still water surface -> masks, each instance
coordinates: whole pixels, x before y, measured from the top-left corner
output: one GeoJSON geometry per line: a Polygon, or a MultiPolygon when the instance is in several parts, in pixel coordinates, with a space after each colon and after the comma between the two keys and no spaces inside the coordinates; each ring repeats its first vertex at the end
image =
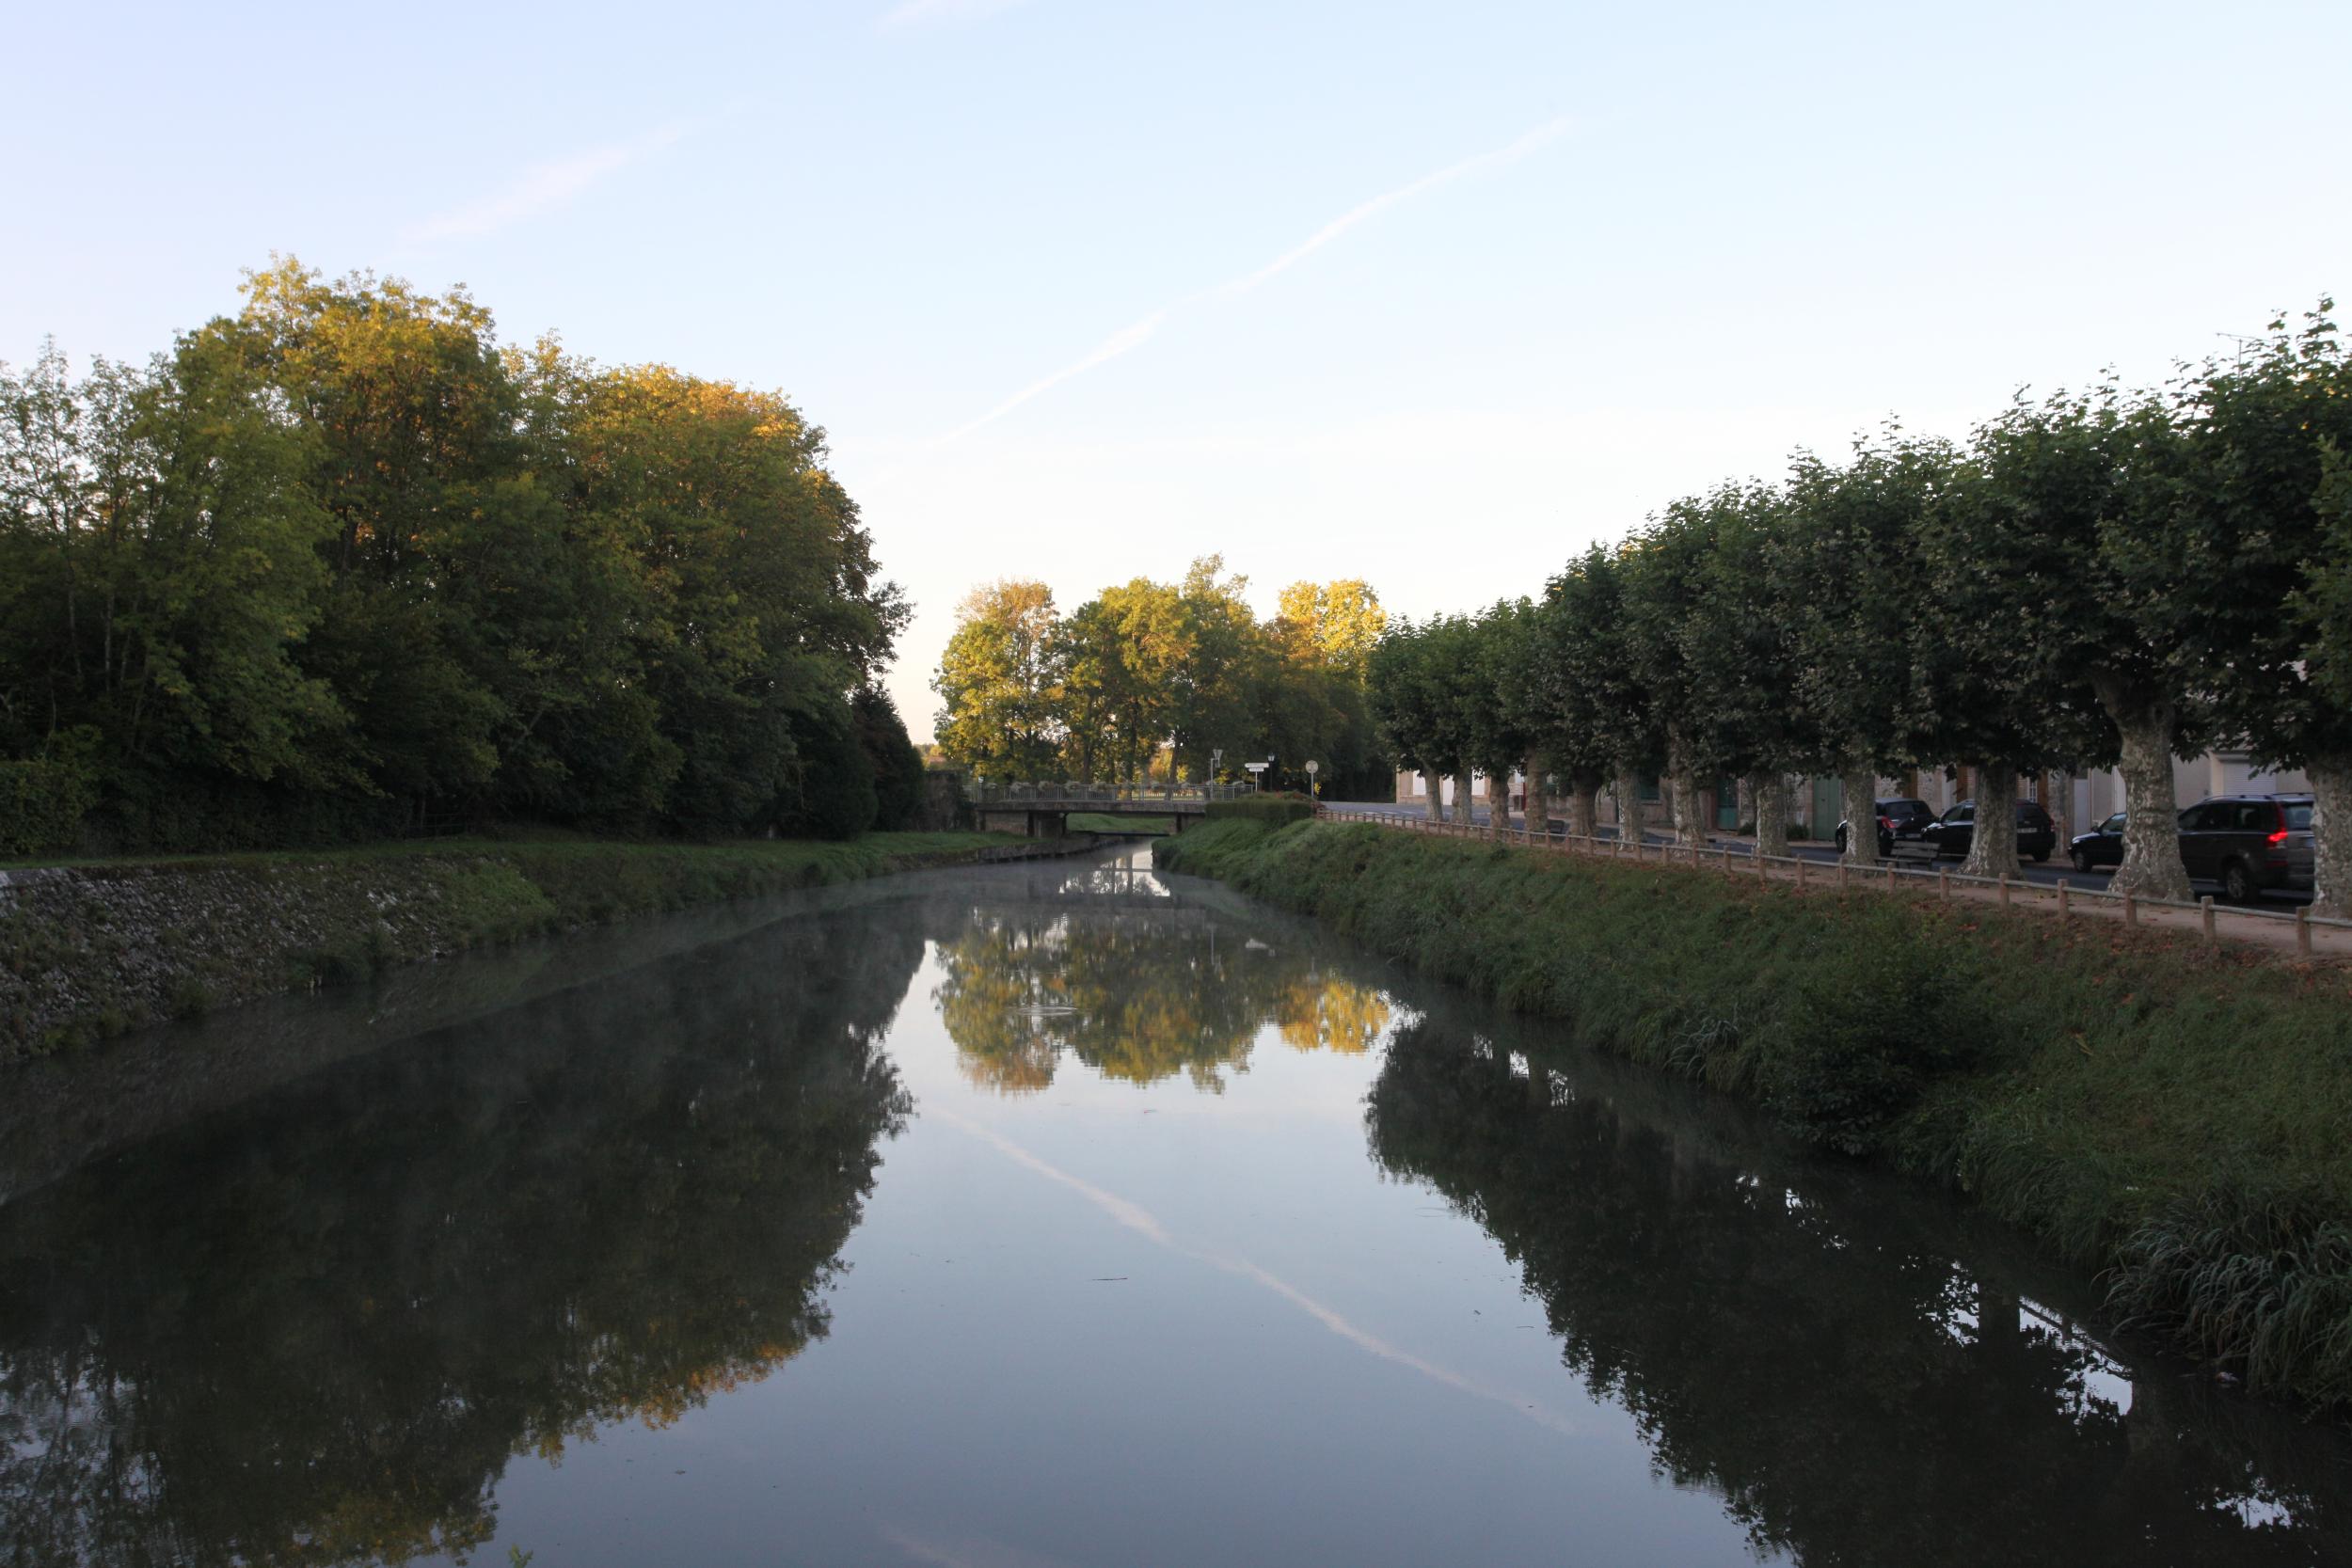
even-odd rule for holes
{"type": "Polygon", "coordinates": [[[1702,1564],[2352,1563],[2352,1456],[2341,1439],[2091,1337],[2089,1291],[1951,1205],[1794,1150],[1740,1108],[1593,1055],[1201,884],[1159,879],[1125,857],[900,879],[788,904],[695,917],[433,972],[430,994],[348,995],[246,1012],[42,1078],[0,1129],[0,1547],[8,1564],[454,1561],[558,1568],[615,1564],[1702,1564]]]}

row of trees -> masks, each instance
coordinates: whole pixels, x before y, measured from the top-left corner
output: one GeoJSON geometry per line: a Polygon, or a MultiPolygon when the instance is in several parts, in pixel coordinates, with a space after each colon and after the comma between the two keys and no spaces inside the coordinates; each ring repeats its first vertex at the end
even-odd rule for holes
{"type": "MultiPolygon", "coordinates": [[[[1391,628],[1371,658],[1373,702],[1386,740],[1403,766],[1460,779],[1526,769],[1532,816],[1554,784],[1565,792],[1571,832],[1589,833],[1601,788],[1630,803],[1637,771],[1667,781],[1678,837],[1696,842],[1698,780],[1736,774],[1752,780],[1762,849],[1785,853],[1790,774],[1836,774],[1851,806],[1873,799],[1876,779],[1923,765],[1973,767],[1981,799],[2013,798],[2019,774],[2120,766],[2131,824],[2117,889],[2187,897],[2176,831],[2172,760],[2215,745],[2243,746],[2258,765],[2306,771],[2318,802],[2319,912],[2344,912],[2352,862],[2352,362],[2324,302],[2298,325],[2280,320],[2236,356],[2187,367],[2160,392],[2115,385],[2015,404],[1957,444],[1888,426],[1859,441],[1843,465],[1800,451],[1781,483],[1734,482],[1670,504],[1622,544],[1594,546],[1549,581],[1544,597],[1391,628]]],[[[2012,815],[1979,812],[1972,870],[2016,866],[2012,815]]],[[[1875,833],[1850,834],[1849,858],[1875,861],[1875,833]]]]}
{"type": "Polygon", "coordinates": [[[100,825],[119,842],[167,845],[352,836],[441,814],[522,816],[602,828],[713,833],[857,832],[882,809],[911,810],[920,764],[875,679],[907,614],[897,588],[882,580],[855,504],[825,468],[823,435],[783,398],[659,366],[600,368],[545,340],[527,349],[499,343],[489,313],[461,291],[437,297],[363,274],[330,283],[290,261],[246,278],[243,309],[189,332],[146,367],[99,361],[78,380],[54,348],[19,375],[0,366],[0,755],[94,778],[100,825]]]}
{"type": "Polygon", "coordinates": [[[1277,764],[1265,782],[1306,785],[1305,763],[1316,760],[1327,792],[1386,786],[1386,758],[1374,732],[1365,689],[1366,663],[1387,620],[1375,594],[1361,580],[1294,583],[1280,592],[1277,615],[1261,622],[1246,600],[1248,578],[1226,573],[1220,556],[1197,559],[1177,584],[1139,578],[1107,588],[1064,617],[1043,582],[1009,579],[977,588],[966,598],[932,684],[942,699],[935,737],[947,759],[997,778],[1139,781],[1171,768],[1190,779],[1206,778],[1217,752],[1225,773],[1238,778],[1243,762],[1272,756],[1277,764]]]}

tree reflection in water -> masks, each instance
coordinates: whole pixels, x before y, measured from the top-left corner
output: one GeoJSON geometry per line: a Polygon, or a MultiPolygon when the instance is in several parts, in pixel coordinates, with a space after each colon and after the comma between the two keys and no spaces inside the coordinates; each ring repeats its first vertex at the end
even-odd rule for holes
{"type": "Polygon", "coordinates": [[[1204,1092],[1222,1093],[1227,1071],[1246,1071],[1259,1033],[1270,1025],[1297,1051],[1363,1052],[1379,1038],[1391,1020],[1385,993],[1325,968],[1311,941],[1264,940],[1265,927],[1217,921],[1202,908],[1176,904],[1147,914],[1057,908],[977,911],[963,929],[941,942],[938,958],[946,974],[933,994],[969,1082],[1008,1094],[1034,1093],[1050,1085],[1065,1051],[1106,1077],[1146,1085],[1183,1072],[1204,1092]]]}
{"type": "Polygon", "coordinates": [[[1723,1105],[1581,1054],[1535,1049],[1528,1073],[1514,1071],[1511,1042],[1426,1018],[1399,1029],[1367,1106],[1367,1130],[1375,1156],[1391,1174],[1426,1182],[1486,1227],[1514,1261],[1583,1384],[1633,1415],[1663,1477],[1717,1491],[1760,1549],[1785,1549],[1804,1564],[2316,1564],[2352,1561],[2344,1445],[2175,1370],[2144,1369],[2136,1381],[2033,1295],[2033,1265],[1954,1264],[1953,1257],[1986,1258],[1986,1238],[1967,1216],[1788,1151],[1723,1105]]]}
{"type": "Polygon", "coordinates": [[[135,1148],[0,1210],[0,1539],[11,1564],[330,1563],[464,1550],[490,1538],[492,1485],[514,1454],[555,1455],[599,1424],[629,1417],[662,1425],[718,1391],[764,1376],[828,1329],[824,1290],[872,1183],[878,1142],[901,1127],[908,1102],[879,1042],[920,960],[921,936],[902,920],[852,915],[787,923],[415,1042],[135,1148]]]}

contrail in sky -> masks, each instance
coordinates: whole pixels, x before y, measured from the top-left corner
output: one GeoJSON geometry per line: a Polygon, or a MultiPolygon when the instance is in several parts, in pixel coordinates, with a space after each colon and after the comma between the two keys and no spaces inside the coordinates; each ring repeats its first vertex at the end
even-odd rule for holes
{"type": "Polygon", "coordinates": [[[1258,269],[1218,285],[1192,293],[1152,312],[1109,336],[1084,356],[1022,388],[979,417],[949,433],[943,440],[955,441],[992,423],[1051,388],[1120,356],[1147,342],[1174,311],[1195,303],[1220,301],[1243,295],[1279,275],[1375,214],[1462,178],[1504,166],[1521,159],[1565,134],[1571,121],[1565,116],[1540,124],[1505,146],[1471,156],[1359,203],[1258,269]]]}

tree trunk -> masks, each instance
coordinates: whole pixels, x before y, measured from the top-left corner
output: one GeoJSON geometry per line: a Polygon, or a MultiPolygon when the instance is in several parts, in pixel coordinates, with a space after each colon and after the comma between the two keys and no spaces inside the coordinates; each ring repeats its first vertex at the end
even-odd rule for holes
{"type": "Polygon", "coordinates": [[[1979,785],[1970,847],[1961,869],[1963,875],[1991,878],[2021,872],[2017,848],[2017,769],[2007,762],[1987,762],[1978,769],[1979,785]]]}
{"type": "Polygon", "coordinates": [[[1637,771],[1629,768],[1621,768],[1616,771],[1613,787],[1620,840],[1635,844],[1644,843],[1645,837],[1637,771]]]}
{"type": "Polygon", "coordinates": [[[1597,803],[1602,783],[1597,774],[1578,774],[1569,779],[1566,832],[1572,837],[1589,840],[1596,836],[1597,825],[1597,803]]]}
{"type": "Polygon", "coordinates": [[[2314,802],[2312,829],[2315,860],[2312,915],[2323,918],[2352,918],[2352,754],[2312,758],[2304,768],[2312,784],[2314,802]]]}
{"type": "Polygon", "coordinates": [[[1756,804],[1756,852],[1760,856],[1786,857],[1788,853],[1789,793],[1786,775],[1773,771],[1756,776],[1752,786],[1756,804]]]}
{"type": "Polygon", "coordinates": [[[1871,769],[1848,767],[1840,775],[1845,818],[1849,828],[1843,858],[1848,864],[1866,867],[1879,864],[1875,799],[1876,775],[1871,769]]]}
{"type": "Polygon", "coordinates": [[[1524,816],[1526,831],[1531,839],[1539,840],[1549,837],[1549,801],[1541,759],[1532,754],[1525,761],[1524,816]]]}
{"type": "Polygon", "coordinates": [[[2123,707],[2102,682],[2100,696],[2119,728],[2127,825],[2123,842],[2123,858],[2109,884],[2111,893],[2185,901],[2192,896],[2180,848],[2171,750],[2174,706],[2169,700],[2123,707]]]}
{"type": "Polygon", "coordinates": [[[1474,821],[1474,805],[1471,775],[1470,769],[1458,765],[1454,776],[1454,787],[1453,817],[1455,824],[1468,826],[1474,821]]]}
{"type": "Polygon", "coordinates": [[[1499,843],[1508,839],[1510,832],[1510,784],[1508,769],[1499,769],[1488,773],[1487,791],[1489,813],[1489,836],[1499,843]]]}
{"type": "Polygon", "coordinates": [[[1672,793],[1676,844],[1687,847],[1704,844],[1707,834],[1700,809],[1700,794],[1695,776],[1688,768],[1677,768],[1672,774],[1672,793]]]}
{"type": "Polygon", "coordinates": [[[1422,774],[1425,789],[1425,808],[1427,819],[1433,823],[1443,822],[1442,788],[1443,777],[1435,771],[1424,770],[1422,774]]]}

